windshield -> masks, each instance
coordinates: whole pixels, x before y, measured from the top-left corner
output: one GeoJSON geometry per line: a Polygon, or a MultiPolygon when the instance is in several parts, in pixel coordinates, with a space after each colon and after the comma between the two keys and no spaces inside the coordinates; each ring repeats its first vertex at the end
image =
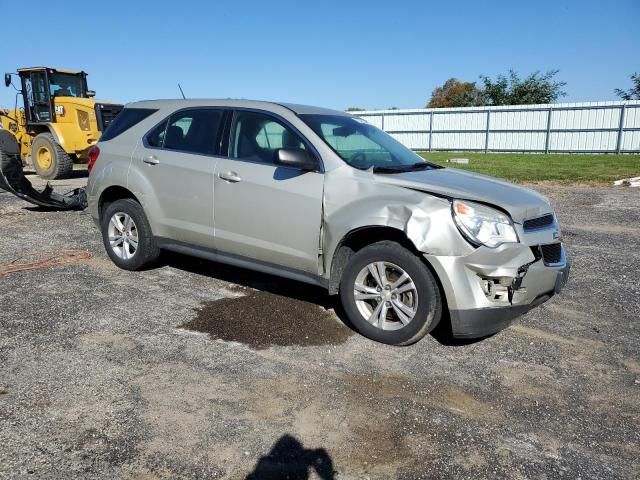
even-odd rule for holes
{"type": "Polygon", "coordinates": [[[421,157],[381,130],[359,118],[351,116],[303,114],[300,118],[312,129],[348,164],[356,168],[364,170],[372,168],[376,171],[383,173],[391,173],[410,170],[439,168],[439,166],[427,162],[421,157]]]}
{"type": "Polygon", "coordinates": [[[81,75],[55,72],[57,73],[49,74],[50,86],[50,95],[53,97],[84,97],[83,86],[83,80],[81,75]]]}

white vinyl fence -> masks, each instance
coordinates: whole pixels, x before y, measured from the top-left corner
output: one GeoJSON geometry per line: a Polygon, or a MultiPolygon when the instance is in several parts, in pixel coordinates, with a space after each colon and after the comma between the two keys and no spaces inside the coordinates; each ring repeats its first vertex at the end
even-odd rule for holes
{"type": "Polygon", "coordinates": [[[353,113],[387,132],[408,147],[415,150],[488,151],[567,153],[640,153],[640,100],[618,101],[512,106],[395,110],[359,111],[353,113]]]}

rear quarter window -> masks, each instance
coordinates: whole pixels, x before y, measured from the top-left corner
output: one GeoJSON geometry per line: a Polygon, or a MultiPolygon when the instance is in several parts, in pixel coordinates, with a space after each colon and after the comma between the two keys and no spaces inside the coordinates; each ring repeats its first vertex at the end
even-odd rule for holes
{"type": "Polygon", "coordinates": [[[148,117],[158,111],[155,109],[131,108],[124,108],[111,122],[101,137],[99,141],[108,141],[118,136],[148,117]]]}

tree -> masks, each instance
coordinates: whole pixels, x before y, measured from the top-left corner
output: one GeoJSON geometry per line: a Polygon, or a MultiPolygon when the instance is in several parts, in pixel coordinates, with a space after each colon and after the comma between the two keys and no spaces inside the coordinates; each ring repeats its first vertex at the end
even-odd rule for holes
{"type": "Polygon", "coordinates": [[[351,112],[364,111],[364,109],[363,108],[355,107],[348,107],[346,110],[347,112],[351,112]]]}
{"type": "Polygon", "coordinates": [[[545,73],[535,72],[523,79],[514,71],[510,69],[508,76],[498,75],[495,81],[484,75],[479,76],[483,83],[482,93],[487,105],[513,105],[554,103],[559,97],[567,95],[562,89],[567,83],[563,81],[555,81],[554,77],[558,74],[559,70],[552,70],[545,73]]]}
{"type": "Polygon", "coordinates": [[[484,105],[484,100],[481,93],[476,86],[475,82],[461,82],[455,78],[450,78],[441,86],[434,89],[430,100],[427,105],[427,108],[464,107],[484,105]]]}
{"type": "Polygon", "coordinates": [[[624,100],[640,100],[640,73],[635,73],[630,76],[633,86],[630,90],[615,89],[614,91],[618,96],[624,100]]]}

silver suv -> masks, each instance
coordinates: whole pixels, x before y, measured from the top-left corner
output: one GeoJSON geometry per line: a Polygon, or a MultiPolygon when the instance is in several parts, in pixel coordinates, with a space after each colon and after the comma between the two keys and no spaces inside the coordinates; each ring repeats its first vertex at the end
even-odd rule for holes
{"type": "Polygon", "coordinates": [[[352,325],[365,336],[387,344],[406,345],[417,341],[444,319],[449,323],[454,337],[481,337],[501,330],[515,317],[548,300],[565,285],[569,268],[556,219],[549,201],[538,193],[494,178],[443,167],[427,162],[385,133],[357,117],[342,112],[300,105],[228,100],[161,100],[130,103],[109,126],[98,145],[90,152],[90,174],[87,192],[90,213],[100,228],[107,253],[120,268],[137,271],[153,262],[163,248],[322,286],[331,294],[337,294],[352,325]]]}

